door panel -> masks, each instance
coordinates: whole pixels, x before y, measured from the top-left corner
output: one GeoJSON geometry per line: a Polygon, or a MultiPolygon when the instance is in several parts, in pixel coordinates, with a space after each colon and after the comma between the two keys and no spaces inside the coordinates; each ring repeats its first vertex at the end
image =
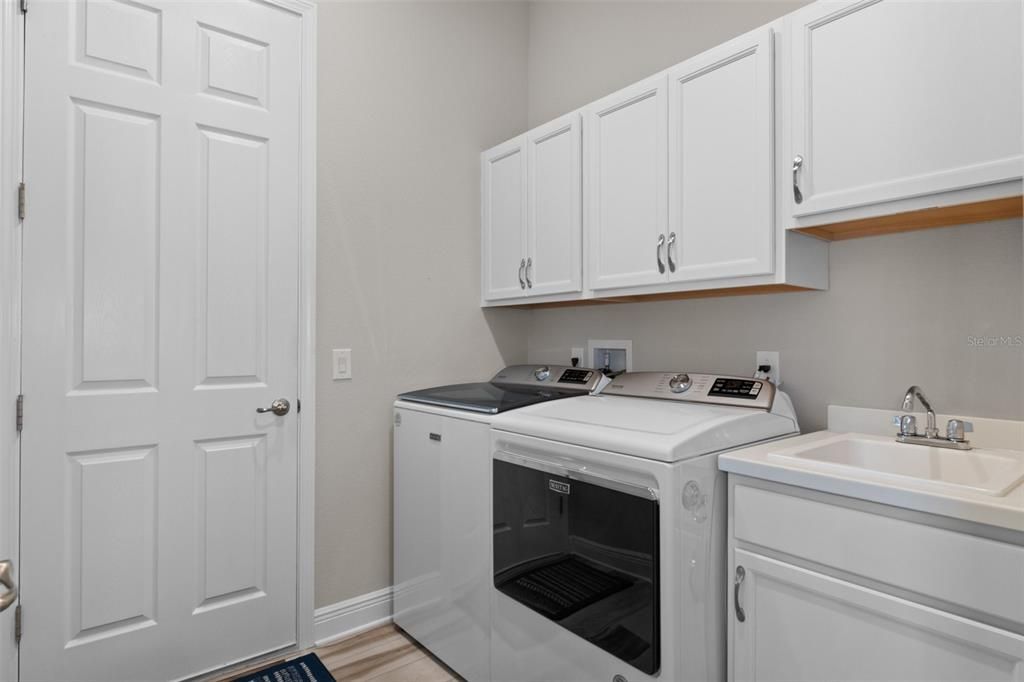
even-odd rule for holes
{"type": "Polygon", "coordinates": [[[791,204],[794,217],[989,184],[1022,177],[1022,120],[1021,3],[1017,0],[982,2],[910,2],[870,0],[856,3],[816,3],[792,15],[792,157],[802,155],[804,162],[797,179],[804,199],[791,204]]]}
{"type": "Polygon", "coordinates": [[[298,398],[299,110],[301,16],[270,4],[242,0],[202,3],[87,0],[34,4],[27,35],[26,180],[37,198],[25,222],[24,389],[37,424],[23,433],[23,594],[34,621],[53,626],[26,628],[21,650],[21,679],[174,679],[292,644],[295,640],[297,417],[255,413],[277,397],[298,398]]]}
{"type": "Polygon", "coordinates": [[[767,28],[733,40],[669,70],[669,205],[670,243],[668,249],[670,280],[682,281],[766,274],[773,272],[774,204],[772,200],[773,81],[772,32],[767,28]]]}
{"type": "Polygon", "coordinates": [[[658,250],[659,239],[665,239],[667,231],[667,126],[666,75],[658,74],[590,105],[585,112],[586,154],[585,204],[589,234],[589,286],[595,290],[657,283],[667,280],[664,265],[664,249],[658,250]]]}
{"type": "Polygon", "coordinates": [[[729,617],[733,619],[731,650],[734,680],[784,680],[788,682],[828,680],[919,680],[923,681],[996,680],[1017,681],[1024,672],[1024,637],[743,550],[735,550],[735,563],[746,571],[738,592],[729,592],[729,617]],[[736,594],[745,613],[745,622],[736,622],[736,594]]]}
{"type": "Polygon", "coordinates": [[[524,140],[522,136],[483,153],[481,157],[482,170],[482,206],[483,296],[486,301],[525,296],[526,206],[526,179],[527,163],[524,151],[524,140]]]}
{"type": "Polygon", "coordinates": [[[578,292],[582,286],[581,268],[582,210],[581,184],[582,180],[580,124],[579,114],[574,113],[544,125],[527,134],[528,174],[528,203],[527,256],[530,260],[528,285],[530,294],[539,295],[578,292]]]}

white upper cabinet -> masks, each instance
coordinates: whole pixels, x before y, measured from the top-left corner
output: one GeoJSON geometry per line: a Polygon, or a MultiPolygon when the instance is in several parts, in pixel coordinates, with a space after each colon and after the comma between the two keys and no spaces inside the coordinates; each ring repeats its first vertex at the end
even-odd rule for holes
{"type": "MultiPolygon", "coordinates": [[[[941,2],[913,2],[894,0],[869,0],[860,2],[817,2],[790,15],[791,71],[788,161],[793,161],[793,186],[788,194],[794,226],[835,221],[837,216],[820,214],[994,185],[1022,177],[1022,72],[1020,0],[941,2]]],[[[1020,194],[1019,186],[1007,190],[1007,194],[1020,194]]]]}
{"type": "Polygon", "coordinates": [[[667,280],[666,248],[667,234],[667,78],[663,73],[626,88],[587,107],[584,116],[585,146],[585,204],[588,239],[589,287],[598,290],[658,283],[667,280]]]}
{"type": "Polygon", "coordinates": [[[482,220],[482,276],[483,296],[484,300],[496,300],[524,296],[526,289],[525,271],[526,213],[526,171],[525,136],[521,136],[483,153],[481,158],[482,220]]]}
{"type": "Polygon", "coordinates": [[[671,281],[684,281],[768,274],[774,271],[773,245],[775,228],[772,175],[773,151],[773,32],[769,29],[762,29],[726,43],[668,70],[669,222],[666,259],[671,281]]]}
{"type": "Polygon", "coordinates": [[[579,113],[572,113],[526,133],[527,171],[527,266],[524,274],[529,295],[535,296],[579,292],[582,287],[582,259],[581,130],[579,113]]]}

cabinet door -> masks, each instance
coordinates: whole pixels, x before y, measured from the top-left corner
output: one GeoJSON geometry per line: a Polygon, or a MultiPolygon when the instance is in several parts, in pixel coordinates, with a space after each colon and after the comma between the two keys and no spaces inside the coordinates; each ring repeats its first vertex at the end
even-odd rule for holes
{"type": "Polygon", "coordinates": [[[526,170],[524,147],[525,136],[521,136],[483,153],[481,157],[482,231],[482,287],[484,300],[495,300],[526,296],[525,271],[526,170]]]}
{"type": "Polygon", "coordinates": [[[584,188],[589,259],[588,284],[592,289],[605,289],[659,283],[667,280],[664,242],[667,238],[667,125],[666,76],[660,73],[590,105],[585,111],[585,181],[584,188]]]}
{"type": "Polygon", "coordinates": [[[801,155],[803,164],[794,174],[803,201],[797,201],[795,191],[787,191],[795,217],[984,185],[1022,177],[1022,73],[1020,0],[997,0],[981,2],[913,2],[868,0],[856,3],[817,2],[792,15],[791,159],[801,155]]]}
{"type": "Polygon", "coordinates": [[[732,680],[785,680],[789,682],[831,680],[926,681],[998,680],[1019,681],[1024,673],[1024,637],[1015,634],[753,553],[735,549],[735,564],[744,568],[745,577],[737,590],[729,590],[731,673],[732,680]],[[737,620],[737,598],[746,618],[742,623],[737,620]]]}
{"type": "Polygon", "coordinates": [[[772,196],[773,84],[772,30],[762,29],[729,42],[669,70],[669,240],[667,257],[671,280],[684,281],[773,273],[774,214],[772,196]]]}
{"type": "Polygon", "coordinates": [[[527,262],[526,278],[529,294],[538,295],[578,292],[581,288],[582,179],[580,125],[579,114],[573,113],[527,132],[528,179],[527,262]]]}

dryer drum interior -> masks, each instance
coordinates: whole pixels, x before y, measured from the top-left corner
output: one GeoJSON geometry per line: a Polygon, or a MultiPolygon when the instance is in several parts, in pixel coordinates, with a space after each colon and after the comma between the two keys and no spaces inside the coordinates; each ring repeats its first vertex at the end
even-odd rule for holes
{"type": "Polygon", "coordinates": [[[513,463],[494,460],[494,585],[501,593],[644,672],[654,674],[660,667],[659,582],[659,509],[657,501],[587,481],[576,480],[513,463]]]}

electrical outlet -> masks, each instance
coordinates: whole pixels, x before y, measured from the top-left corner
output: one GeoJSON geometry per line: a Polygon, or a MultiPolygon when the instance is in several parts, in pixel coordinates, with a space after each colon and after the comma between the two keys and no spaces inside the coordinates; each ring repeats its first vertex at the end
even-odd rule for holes
{"type": "Polygon", "coordinates": [[[756,355],[755,372],[759,371],[759,367],[763,365],[769,365],[768,379],[778,387],[781,386],[782,380],[781,381],[780,353],[777,351],[757,351],[756,355]]]}
{"type": "Polygon", "coordinates": [[[351,349],[334,349],[332,352],[332,376],[333,380],[348,380],[352,379],[351,355],[351,349]]]}
{"type": "Polygon", "coordinates": [[[585,349],[582,347],[572,347],[570,354],[570,362],[576,359],[579,366],[588,366],[585,361],[585,349]]]}

